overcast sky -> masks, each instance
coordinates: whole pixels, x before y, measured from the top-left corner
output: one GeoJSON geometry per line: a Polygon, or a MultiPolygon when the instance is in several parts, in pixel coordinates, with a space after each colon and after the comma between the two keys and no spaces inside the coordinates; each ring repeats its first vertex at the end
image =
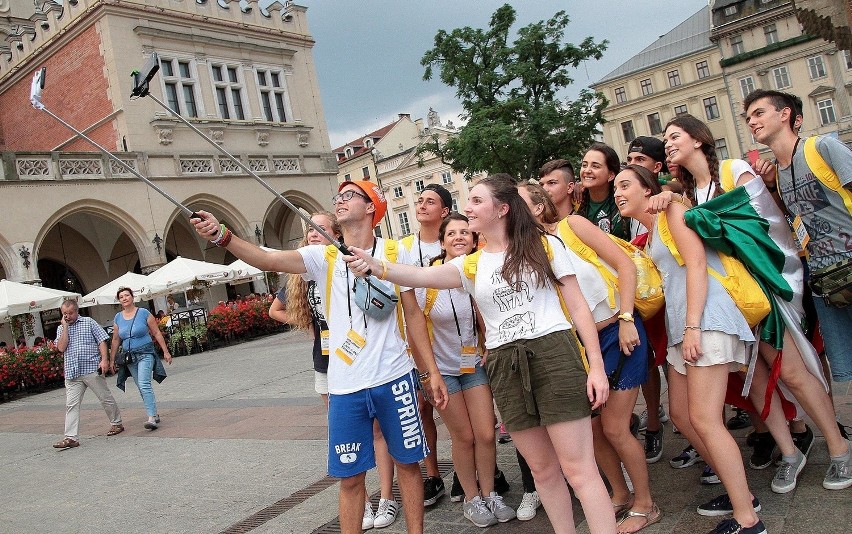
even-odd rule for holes
{"type": "MultiPolygon", "coordinates": [[[[340,2],[329,0],[296,0],[297,4],[306,6],[309,28],[316,42],[314,56],[331,144],[335,148],[393,121],[399,113],[410,113],[413,119],[425,117],[431,105],[445,123],[449,118],[458,124],[456,115],[462,110],[452,89],[444,85],[435,77],[428,82],[422,80],[423,70],[420,60],[426,50],[432,48],[437,31],[463,27],[486,28],[492,14],[506,0],[432,0],[428,2],[405,0],[368,0],[340,2]]],[[[566,40],[577,44],[587,36],[611,42],[602,60],[586,62],[574,73],[575,85],[569,96],[601,78],[706,5],[708,0],[527,0],[512,2],[519,18],[513,30],[533,22],[549,19],[559,10],[566,10],[571,20],[566,31],[566,40]]]]}

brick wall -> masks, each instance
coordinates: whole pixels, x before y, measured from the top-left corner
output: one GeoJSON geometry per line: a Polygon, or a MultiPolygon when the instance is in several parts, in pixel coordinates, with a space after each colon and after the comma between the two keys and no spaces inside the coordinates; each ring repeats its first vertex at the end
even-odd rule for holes
{"type": "MultiPolygon", "coordinates": [[[[47,67],[46,86],[42,100],[48,109],[75,127],[83,131],[112,112],[113,108],[108,91],[108,82],[104,75],[104,61],[101,55],[101,38],[95,26],[90,26],[44,62],[37,65],[47,67]]],[[[29,102],[32,71],[0,96],[0,151],[44,151],[52,149],[73,136],[72,132],[42,111],[35,110],[29,102]]],[[[86,134],[111,151],[118,148],[117,134],[114,120],[110,120],[86,134]]],[[[96,151],[93,147],[84,140],[78,139],[62,148],[63,151],[96,151]]]]}

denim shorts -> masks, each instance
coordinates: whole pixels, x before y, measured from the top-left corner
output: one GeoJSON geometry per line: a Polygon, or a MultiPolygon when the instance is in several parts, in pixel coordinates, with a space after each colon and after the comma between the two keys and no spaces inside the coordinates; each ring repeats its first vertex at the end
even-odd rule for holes
{"type": "Polygon", "coordinates": [[[450,395],[482,385],[488,385],[488,378],[483,367],[477,363],[474,373],[467,373],[456,376],[452,375],[441,375],[446,385],[449,396],[450,395]]]}
{"type": "Polygon", "coordinates": [[[610,324],[598,332],[599,340],[605,366],[605,372],[610,379],[611,389],[620,390],[627,390],[640,386],[648,380],[648,370],[649,344],[642,320],[637,314],[634,323],[638,333],[640,341],[629,356],[623,354],[619,345],[619,337],[620,321],[610,324]],[[622,358],[624,358],[624,364],[618,376],[614,388],[612,383],[622,358]]]}
{"type": "Polygon", "coordinates": [[[507,431],[516,431],[589,417],[591,412],[591,406],[586,392],[587,374],[582,361],[577,340],[571,330],[560,330],[532,340],[521,339],[508,343],[490,351],[485,366],[495,401],[507,431]]]}
{"type": "Polygon", "coordinates": [[[827,305],[821,297],[814,296],[813,300],[819,321],[821,334],[823,339],[826,355],[830,365],[832,380],[839,382],[852,381],[852,353],[849,346],[849,333],[852,329],[852,306],[847,306],[843,308],[838,308],[827,305]]]}
{"type": "Polygon", "coordinates": [[[329,394],[328,431],[328,472],[331,476],[343,478],[357,475],[375,467],[375,455],[373,445],[373,419],[377,420],[392,457],[400,464],[414,464],[425,458],[429,451],[426,441],[415,391],[413,373],[407,373],[399,378],[378,386],[343,395],[329,394]]]}

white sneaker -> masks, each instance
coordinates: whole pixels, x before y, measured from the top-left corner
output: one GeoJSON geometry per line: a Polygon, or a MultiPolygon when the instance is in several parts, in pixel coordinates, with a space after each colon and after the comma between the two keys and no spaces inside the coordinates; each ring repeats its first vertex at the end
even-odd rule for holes
{"type": "Polygon", "coordinates": [[[541,504],[537,491],[530,493],[524,493],[522,500],[517,510],[517,520],[526,521],[533,519],[536,515],[537,509],[541,504]]]}
{"type": "Polygon", "coordinates": [[[373,526],[376,528],[384,528],[394,523],[396,519],[399,507],[398,503],[395,500],[391,499],[390,500],[382,498],[380,501],[378,508],[375,515],[373,526]]]}
{"type": "Polygon", "coordinates": [[[374,528],[374,515],[371,506],[371,502],[365,502],[365,509],[362,521],[362,530],[368,530],[374,528]]]}

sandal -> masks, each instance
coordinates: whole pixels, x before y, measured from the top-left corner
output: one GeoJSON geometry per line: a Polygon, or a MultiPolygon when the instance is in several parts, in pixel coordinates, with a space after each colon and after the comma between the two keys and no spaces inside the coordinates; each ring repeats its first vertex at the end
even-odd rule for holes
{"type": "Polygon", "coordinates": [[[625,522],[631,518],[640,517],[644,519],[645,523],[637,529],[628,532],[619,530],[619,534],[633,534],[642,530],[643,529],[660,521],[662,515],[656,503],[653,503],[651,511],[646,513],[638,512],[631,509],[626,512],[622,518],[618,521],[617,526],[621,526],[625,522]]]}
{"type": "Polygon", "coordinates": [[[118,424],[116,425],[112,425],[110,429],[107,433],[107,436],[113,436],[118,434],[124,431],[125,429],[123,425],[122,424],[118,424]]]}
{"type": "Polygon", "coordinates": [[[632,506],[634,500],[634,496],[635,495],[631,494],[627,502],[620,504],[612,503],[613,508],[616,521],[619,521],[624,515],[632,506]]]}
{"type": "Polygon", "coordinates": [[[54,444],[53,447],[59,449],[65,449],[77,447],[79,446],[79,442],[71,438],[67,437],[60,441],[54,444]]]}

